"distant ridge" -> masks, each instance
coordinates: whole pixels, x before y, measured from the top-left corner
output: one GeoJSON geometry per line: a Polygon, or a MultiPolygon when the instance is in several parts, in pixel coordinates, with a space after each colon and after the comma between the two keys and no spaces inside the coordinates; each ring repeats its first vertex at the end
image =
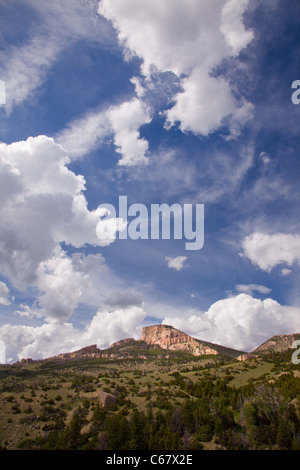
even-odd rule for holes
{"type": "MultiPolygon", "coordinates": [[[[187,352],[194,356],[219,355],[230,357],[240,361],[246,360],[252,357],[264,355],[273,352],[281,352],[286,351],[292,348],[292,344],[295,340],[300,339],[300,334],[296,333],[287,335],[280,335],[274,336],[267,340],[257,348],[251,352],[247,352],[194,338],[183,332],[169,325],[159,324],[143,327],[142,330],[142,337],[138,340],[128,338],[112,343],[109,348],[104,349],[100,349],[95,345],[91,345],[72,352],[61,353],[43,360],[46,361],[65,361],[74,359],[93,358],[98,358],[121,359],[137,357],[147,360],[147,350],[155,349],[161,349],[162,353],[161,356],[166,358],[170,357],[167,352],[171,354],[175,352],[187,352]]],[[[29,357],[28,359],[22,359],[19,363],[34,362],[29,357]]]]}
{"type": "Polygon", "coordinates": [[[293,333],[295,334],[283,335],[276,335],[267,340],[252,352],[252,354],[256,354],[260,355],[272,352],[282,352],[287,350],[292,349],[292,345],[295,340],[300,340],[300,333],[293,333]]]}
{"type": "Polygon", "coordinates": [[[142,336],[138,341],[132,338],[128,338],[112,343],[109,348],[104,349],[100,349],[95,345],[88,346],[69,353],[63,353],[45,360],[58,360],[60,361],[73,359],[102,357],[105,358],[131,358],[131,352],[133,348],[138,348],[139,352],[138,355],[146,359],[145,353],[147,349],[151,349],[156,348],[172,352],[179,351],[188,352],[194,356],[211,355],[222,355],[238,359],[243,361],[249,353],[241,351],[193,338],[187,334],[169,325],[164,325],[161,324],[144,327],[142,329],[142,336]]]}

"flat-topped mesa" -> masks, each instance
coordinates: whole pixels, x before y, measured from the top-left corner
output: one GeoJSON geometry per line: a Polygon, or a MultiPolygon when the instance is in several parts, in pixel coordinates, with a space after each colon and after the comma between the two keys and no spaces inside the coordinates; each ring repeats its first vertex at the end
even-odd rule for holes
{"type": "Polygon", "coordinates": [[[142,330],[141,342],[142,341],[149,345],[157,345],[164,349],[175,350],[184,350],[189,352],[196,356],[205,355],[219,355],[218,351],[209,345],[199,340],[193,338],[187,334],[168,325],[155,325],[151,326],[145,327],[142,330]]]}
{"type": "Polygon", "coordinates": [[[142,330],[142,335],[141,340],[146,342],[148,344],[158,344],[162,347],[166,349],[172,344],[176,343],[185,342],[189,342],[190,338],[187,334],[180,331],[168,325],[155,325],[151,326],[145,327],[142,330]]]}

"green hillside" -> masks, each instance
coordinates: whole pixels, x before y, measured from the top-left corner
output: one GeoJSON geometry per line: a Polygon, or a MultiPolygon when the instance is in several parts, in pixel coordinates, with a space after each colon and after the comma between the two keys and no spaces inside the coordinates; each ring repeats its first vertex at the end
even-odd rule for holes
{"type": "Polygon", "coordinates": [[[292,364],[289,353],[274,353],[263,358],[255,358],[242,362],[220,356],[204,356],[196,358],[187,352],[165,351],[156,348],[140,351],[135,345],[130,358],[85,358],[63,361],[51,360],[0,366],[0,444],[2,449],[101,449],[105,450],[142,449],[158,450],[227,449],[300,449],[300,427],[299,404],[300,380],[299,366],[292,364]],[[100,396],[110,397],[110,403],[102,404],[100,396]]]}

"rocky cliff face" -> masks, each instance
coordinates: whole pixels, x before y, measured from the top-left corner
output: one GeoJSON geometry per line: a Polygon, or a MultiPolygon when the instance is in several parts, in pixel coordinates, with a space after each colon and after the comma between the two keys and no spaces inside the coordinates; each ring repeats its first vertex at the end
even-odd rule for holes
{"type": "Polygon", "coordinates": [[[134,342],[135,340],[132,338],[128,338],[112,343],[110,346],[110,348],[118,347],[122,347],[134,342]]]}
{"type": "Polygon", "coordinates": [[[266,341],[256,349],[253,352],[253,354],[263,354],[271,352],[281,352],[286,351],[292,348],[293,341],[300,340],[300,334],[291,334],[289,335],[277,335],[272,337],[266,341]]]}
{"type": "Polygon", "coordinates": [[[218,355],[219,353],[217,349],[211,344],[193,338],[187,334],[168,325],[155,325],[142,328],[142,335],[141,340],[150,345],[156,345],[164,349],[173,350],[182,350],[187,351],[196,356],[205,355],[218,355]]]}
{"type": "MultiPolygon", "coordinates": [[[[68,353],[63,353],[56,356],[55,355],[55,359],[60,360],[64,360],[81,358],[86,357],[99,357],[101,352],[101,350],[97,348],[97,345],[90,345],[92,346],[88,346],[76,351],[68,353]]],[[[54,358],[49,358],[52,359],[54,358]]]]}
{"type": "MultiPolygon", "coordinates": [[[[296,340],[300,340],[300,334],[280,335],[272,337],[251,353],[246,352],[233,349],[213,343],[206,342],[192,337],[185,333],[168,325],[159,324],[142,328],[142,337],[137,341],[132,338],[128,338],[114,343],[108,348],[103,350],[98,349],[97,345],[92,345],[73,352],[60,354],[59,355],[45,360],[56,360],[61,361],[73,359],[88,358],[113,358],[123,359],[137,357],[147,360],[147,349],[155,347],[171,351],[187,351],[195,356],[208,355],[222,355],[234,358],[240,361],[246,360],[252,357],[262,355],[271,351],[280,352],[292,348],[292,343],[296,340]],[[136,350],[132,356],[132,346],[136,350]]],[[[168,358],[164,353],[162,357],[168,358]]],[[[29,359],[24,361],[32,361],[29,359]]]]}

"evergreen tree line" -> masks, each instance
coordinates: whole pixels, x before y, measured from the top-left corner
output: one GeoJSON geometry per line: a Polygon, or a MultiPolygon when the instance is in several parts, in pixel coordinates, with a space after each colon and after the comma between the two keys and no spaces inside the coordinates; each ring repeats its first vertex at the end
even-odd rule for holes
{"type": "Polygon", "coordinates": [[[69,424],[65,425],[60,417],[53,425],[52,430],[43,437],[23,440],[19,445],[19,449],[114,450],[199,450],[203,448],[203,443],[212,441],[221,448],[231,450],[267,449],[300,450],[300,422],[297,411],[297,404],[300,388],[299,382],[292,373],[283,374],[275,381],[271,383],[265,381],[258,385],[251,383],[237,389],[231,386],[224,380],[214,380],[210,378],[194,383],[185,379],[179,373],[174,374],[173,383],[190,396],[179,405],[166,400],[165,409],[154,409],[153,403],[149,402],[145,411],[129,410],[119,405],[116,410],[105,410],[99,405],[94,407],[92,417],[87,420],[87,409],[81,407],[76,410],[69,424]],[[83,431],[83,427],[88,424],[88,429],[83,431]]]}

